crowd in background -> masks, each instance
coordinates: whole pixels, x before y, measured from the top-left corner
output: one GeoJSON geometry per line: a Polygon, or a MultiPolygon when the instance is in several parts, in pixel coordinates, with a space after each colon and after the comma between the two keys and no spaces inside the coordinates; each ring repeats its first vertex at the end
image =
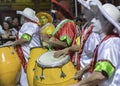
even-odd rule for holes
{"type": "MultiPolygon", "coordinates": [[[[0,40],[0,45],[4,45],[2,44],[8,41],[14,41],[16,38],[17,34],[21,27],[22,23],[22,19],[18,18],[20,17],[15,17],[7,16],[4,18],[4,20],[0,26],[0,38],[1,42],[0,40]]],[[[77,31],[81,31],[79,30],[83,27],[81,27],[85,22],[85,21],[84,17],[80,16],[81,17],[76,17],[74,20],[76,24],[78,29],[80,29],[77,31]]],[[[53,22],[53,23],[55,26],[60,22],[55,19],[53,22]]],[[[52,16],[52,13],[51,14],[52,16]]],[[[53,17],[54,19],[54,16],[53,17]]]]}
{"type": "Polygon", "coordinates": [[[4,19],[4,20],[0,26],[0,32],[1,44],[0,42],[1,45],[6,42],[9,41],[14,41],[16,38],[18,32],[21,26],[20,21],[18,17],[13,17],[13,18],[9,16],[6,16],[4,19]]]}

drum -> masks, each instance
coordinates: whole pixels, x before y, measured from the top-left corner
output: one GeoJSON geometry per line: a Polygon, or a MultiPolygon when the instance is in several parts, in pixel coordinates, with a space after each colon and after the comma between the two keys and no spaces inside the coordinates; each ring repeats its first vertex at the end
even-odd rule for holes
{"type": "Polygon", "coordinates": [[[47,52],[42,55],[37,59],[34,73],[34,86],[69,86],[71,84],[77,83],[77,81],[73,78],[77,70],[74,68],[73,64],[70,60],[70,56],[69,55],[65,56],[61,56],[60,58],[54,58],[53,56],[56,51],[50,51],[48,52],[47,52]]]}
{"type": "Polygon", "coordinates": [[[33,80],[34,72],[35,62],[39,56],[48,51],[46,48],[36,47],[35,47],[31,49],[30,52],[29,59],[27,65],[27,77],[29,86],[33,86],[33,80]]]}
{"type": "Polygon", "coordinates": [[[12,46],[8,47],[0,47],[0,86],[17,86],[18,81],[20,77],[20,75],[21,65],[20,60],[16,52],[12,46]]]}

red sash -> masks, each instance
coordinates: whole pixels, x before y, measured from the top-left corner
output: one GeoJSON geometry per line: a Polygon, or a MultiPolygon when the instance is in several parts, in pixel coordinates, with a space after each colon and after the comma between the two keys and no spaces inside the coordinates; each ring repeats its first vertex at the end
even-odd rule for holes
{"type": "MultiPolygon", "coordinates": [[[[77,69],[80,70],[80,61],[81,55],[83,51],[85,44],[88,38],[92,32],[93,26],[91,26],[93,25],[89,26],[88,30],[84,38],[83,37],[83,41],[80,47],[80,49],[78,53],[77,65],[77,69]]],[[[79,37],[82,38],[84,31],[84,29],[81,34],[83,34],[79,37]]]]}
{"type": "MultiPolygon", "coordinates": [[[[16,52],[17,52],[19,57],[21,61],[21,63],[25,71],[26,71],[27,64],[25,59],[24,56],[21,46],[22,45],[16,45],[16,52]]],[[[18,35],[17,33],[16,40],[18,40],[18,35]]]]}

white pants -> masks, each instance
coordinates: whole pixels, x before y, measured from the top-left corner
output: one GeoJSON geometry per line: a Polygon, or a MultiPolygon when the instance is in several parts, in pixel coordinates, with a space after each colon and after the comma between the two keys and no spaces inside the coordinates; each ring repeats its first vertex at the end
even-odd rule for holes
{"type": "Polygon", "coordinates": [[[28,86],[27,76],[25,72],[24,73],[23,65],[21,69],[21,70],[20,83],[21,86],[28,86]]]}

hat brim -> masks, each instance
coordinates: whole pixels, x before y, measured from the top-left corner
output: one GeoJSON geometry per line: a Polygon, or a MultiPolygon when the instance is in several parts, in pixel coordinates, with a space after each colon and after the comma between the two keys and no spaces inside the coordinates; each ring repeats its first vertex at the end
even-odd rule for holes
{"type": "Polygon", "coordinates": [[[38,18],[36,16],[34,17],[30,16],[26,14],[21,11],[17,11],[16,13],[21,15],[37,23],[38,22],[39,22],[38,18]]]}
{"type": "Polygon", "coordinates": [[[58,4],[60,3],[55,0],[52,0],[53,5],[58,8],[62,9],[62,13],[71,19],[74,19],[74,17],[71,12],[60,4],[58,4]]]}
{"type": "Polygon", "coordinates": [[[85,2],[87,1],[82,0],[78,0],[78,2],[86,8],[90,10],[90,6],[85,2]]]}
{"type": "Polygon", "coordinates": [[[120,11],[120,6],[118,6],[117,7],[120,11]]]}
{"type": "Polygon", "coordinates": [[[110,16],[108,14],[101,5],[98,5],[98,7],[100,11],[107,20],[116,27],[117,31],[119,31],[120,34],[120,26],[118,21],[116,21],[110,16]]]}
{"type": "Polygon", "coordinates": [[[43,12],[40,12],[35,15],[38,17],[38,18],[42,16],[47,16],[48,19],[51,24],[53,21],[53,19],[51,15],[47,13],[43,12]]]}
{"type": "MultiPolygon", "coordinates": [[[[95,9],[99,9],[97,10],[100,11],[101,14],[114,26],[116,30],[120,33],[120,26],[118,21],[116,21],[110,16],[109,15],[104,9],[102,6],[103,5],[95,4],[97,5],[94,4],[93,8],[96,8],[94,9],[93,9],[93,13],[95,11],[96,13],[96,10],[95,9]]],[[[91,7],[93,5],[92,3],[91,7]]]]}

